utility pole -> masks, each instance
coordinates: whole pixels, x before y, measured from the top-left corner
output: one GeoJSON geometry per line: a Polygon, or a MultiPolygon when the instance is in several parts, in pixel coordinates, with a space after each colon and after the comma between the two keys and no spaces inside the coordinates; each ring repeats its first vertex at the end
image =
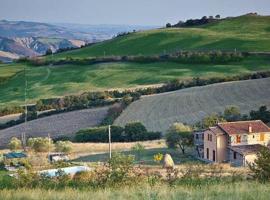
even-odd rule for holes
{"type": "Polygon", "coordinates": [[[27,82],[26,71],[26,66],[24,69],[25,83],[24,98],[25,108],[24,125],[24,133],[22,133],[22,142],[24,150],[25,152],[26,148],[26,138],[27,122],[27,117],[28,113],[27,104],[27,86],[28,86],[27,82]]]}
{"type": "Polygon", "coordinates": [[[113,158],[112,157],[112,153],[111,144],[111,126],[110,124],[108,129],[109,137],[109,159],[113,158]]]}

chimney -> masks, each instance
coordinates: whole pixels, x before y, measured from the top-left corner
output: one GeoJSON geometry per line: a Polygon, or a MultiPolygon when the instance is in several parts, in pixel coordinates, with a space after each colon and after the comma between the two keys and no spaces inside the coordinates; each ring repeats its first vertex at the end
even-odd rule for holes
{"type": "Polygon", "coordinates": [[[248,129],[249,133],[252,133],[252,127],[250,123],[248,129]]]}

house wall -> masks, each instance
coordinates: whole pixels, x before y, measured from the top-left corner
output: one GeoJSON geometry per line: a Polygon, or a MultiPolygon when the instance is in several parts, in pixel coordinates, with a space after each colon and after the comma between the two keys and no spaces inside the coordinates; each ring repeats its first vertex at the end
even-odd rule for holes
{"type": "Polygon", "coordinates": [[[245,145],[260,144],[265,146],[269,144],[270,144],[270,133],[268,132],[266,133],[255,133],[239,134],[238,136],[241,136],[241,142],[239,143],[237,142],[237,134],[235,135],[231,135],[230,138],[230,145],[233,146],[245,145]],[[264,134],[264,141],[261,141],[261,134],[264,134]]]}
{"type": "Polygon", "coordinates": [[[224,162],[228,160],[228,154],[227,156],[228,152],[227,150],[228,142],[227,135],[219,135],[217,138],[217,162],[224,162]]]}
{"type": "MultiPolygon", "coordinates": [[[[208,130],[204,132],[204,159],[208,160],[213,161],[213,151],[217,152],[217,140],[216,135],[211,132],[211,131],[208,130]],[[209,141],[208,138],[208,134],[210,136],[211,134],[212,138],[212,141],[209,141]],[[207,159],[207,148],[209,151],[209,156],[207,159]]],[[[216,158],[216,153],[215,156],[216,158]]]]}
{"type": "Polygon", "coordinates": [[[234,158],[234,151],[230,149],[229,152],[229,162],[234,166],[235,166],[239,167],[244,165],[244,157],[240,154],[236,152],[235,152],[236,154],[236,158],[234,158]]]}

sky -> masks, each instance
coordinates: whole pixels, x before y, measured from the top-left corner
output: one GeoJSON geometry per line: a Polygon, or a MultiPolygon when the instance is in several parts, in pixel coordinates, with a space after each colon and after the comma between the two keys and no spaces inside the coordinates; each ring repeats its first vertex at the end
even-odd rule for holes
{"type": "Polygon", "coordinates": [[[100,24],[153,25],[163,25],[168,22],[173,23],[183,20],[194,18],[200,18],[203,16],[207,16],[219,14],[223,17],[241,15],[250,12],[256,12],[262,15],[270,15],[270,0],[0,0],[0,19],[43,22],[58,23],[100,24]]]}

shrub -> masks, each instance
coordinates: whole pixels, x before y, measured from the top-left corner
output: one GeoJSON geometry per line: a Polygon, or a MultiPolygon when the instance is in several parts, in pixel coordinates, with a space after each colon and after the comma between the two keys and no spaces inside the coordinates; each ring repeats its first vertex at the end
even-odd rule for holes
{"type": "Polygon", "coordinates": [[[250,170],[254,173],[254,178],[259,180],[263,182],[270,181],[270,150],[266,147],[262,146],[262,147],[257,154],[257,159],[255,159],[254,163],[249,165],[250,170]]]}
{"type": "Polygon", "coordinates": [[[132,141],[141,141],[145,140],[147,136],[146,135],[147,131],[145,127],[142,123],[138,122],[132,122],[134,123],[129,123],[125,125],[125,135],[132,141]]]}
{"type": "Polygon", "coordinates": [[[71,152],[72,148],[72,143],[69,141],[59,141],[57,142],[56,142],[55,146],[55,150],[59,152],[62,152],[67,153],[71,152]]]}
{"type": "Polygon", "coordinates": [[[46,137],[46,138],[39,137],[37,138],[29,138],[27,142],[28,146],[32,148],[35,152],[48,152],[53,146],[53,142],[50,138],[46,137]]]}
{"type": "Polygon", "coordinates": [[[8,145],[9,149],[12,150],[17,150],[22,148],[22,144],[21,140],[17,139],[19,138],[13,137],[12,137],[8,145]]]}

